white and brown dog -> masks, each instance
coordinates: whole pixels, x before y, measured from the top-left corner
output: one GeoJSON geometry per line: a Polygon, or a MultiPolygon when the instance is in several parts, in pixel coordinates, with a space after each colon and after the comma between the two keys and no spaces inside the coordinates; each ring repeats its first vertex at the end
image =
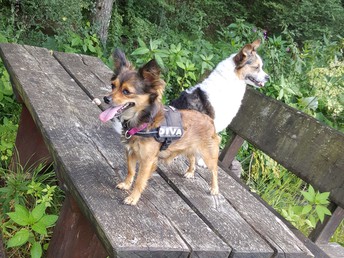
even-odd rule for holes
{"type": "Polygon", "coordinates": [[[246,88],[246,83],[255,87],[263,87],[265,83],[269,80],[268,74],[263,71],[263,64],[262,60],[256,51],[259,46],[261,41],[259,39],[250,44],[245,45],[239,52],[232,55],[218,64],[216,68],[212,72],[204,81],[181,93],[180,97],[172,101],[170,104],[178,109],[194,109],[206,114],[213,118],[217,132],[224,130],[231,122],[239,110],[246,88]]]}

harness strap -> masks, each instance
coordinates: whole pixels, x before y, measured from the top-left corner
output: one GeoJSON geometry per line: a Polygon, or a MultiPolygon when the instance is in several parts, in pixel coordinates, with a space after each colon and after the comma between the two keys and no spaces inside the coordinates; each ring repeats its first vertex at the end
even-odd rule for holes
{"type": "Polygon", "coordinates": [[[181,138],[183,134],[182,121],[180,112],[172,106],[166,106],[165,109],[165,118],[159,127],[148,131],[142,131],[147,128],[148,124],[146,122],[138,127],[135,127],[127,130],[124,135],[126,139],[130,139],[134,135],[145,137],[154,137],[156,141],[161,142],[162,144],[160,150],[166,150],[172,142],[172,141],[177,140],[181,138]]]}
{"type": "Polygon", "coordinates": [[[162,144],[160,150],[166,150],[172,142],[173,140],[177,140],[181,138],[183,134],[182,121],[180,112],[175,108],[171,106],[166,106],[165,109],[165,119],[159,128],[159,132],[157,137],[155,137],[156,140],[163,143],[162,144]]]}

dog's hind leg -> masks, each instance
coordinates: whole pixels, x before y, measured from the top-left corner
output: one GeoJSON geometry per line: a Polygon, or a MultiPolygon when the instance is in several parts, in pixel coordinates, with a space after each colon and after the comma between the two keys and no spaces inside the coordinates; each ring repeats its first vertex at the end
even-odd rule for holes
{"type": "Polygon", "coordinates": [[[128,173],[124,181],[118,184],[116,187],[123,190],[129,190],[133,182],[136,171],[136,167],[137,159],[134,153],[132,152],[127,151],[127,163],[128,173]]]}
{"type": "Polygon", "coordinates": [[[157,158],[150,158],[152,159],[148,160],[141,161],[139,170],[137,178],[132,192],[124,201],[125,204],[134,205],[136,205],[138,201],[140,198],[141,194],[145,188],[147,184],[147,182],[156,168],[157,162],[157,158]]]}
{"type": "Polygon", "coordinates": [[[185,178],[192,178],[194,177],[195,169],[195,164],[196,160],[195,155],[191,154],[188,154],[187,157],[189,161],[189,165],[188,169],[184,175],[185,178]]]}
{"type": "Polygon", "coordinates": [[[204,148],[203,151],[202,155],[206,165],[211,172],[212,173],[211,192],[212,195],[216,195],[219,193],[218,180],[218,165],[217,165],[219,150],[218,145],[219,147],[219,140],[220,138],[216,135],[214,135],[210,140],[208,147],[204,148]]]}

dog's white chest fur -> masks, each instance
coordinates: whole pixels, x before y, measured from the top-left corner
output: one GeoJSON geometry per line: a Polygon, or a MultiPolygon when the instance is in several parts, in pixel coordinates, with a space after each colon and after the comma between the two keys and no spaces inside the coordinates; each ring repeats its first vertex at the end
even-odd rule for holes
{"type": "Polygon", "coordinates": [[[219,63],[213,72],[201,83],[196,85],[188,90],[186,91],[190,93],[199,88],[206,92],[209,100],[215,112],[215,116],[214,120],[216,131],[219,132],[225,129],[231,122],[237,113],[241,105],[242,100],[246,89],[246,84],[243,80],[239,80],[235,73],[235,65],[233,60],[235,53],[228,58],[219,63]]]}

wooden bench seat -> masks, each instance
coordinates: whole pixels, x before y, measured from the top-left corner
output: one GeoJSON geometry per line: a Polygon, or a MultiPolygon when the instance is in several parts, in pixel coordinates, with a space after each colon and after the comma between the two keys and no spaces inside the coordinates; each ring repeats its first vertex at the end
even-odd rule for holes
{"type": "Polygon", "coordinates": [[[331,217],[326,217],[324,223],[319,223],[316,228],[310,235],[310,239],[316,243],[332,257],[344,257],[344,248],[335,243],[328,243],[344,216],[344,134],[325,125],[313,118],[284,104],[279,101],[270,98],[252,89],[248,88],[244,97],[241,108],[229,127],[234,134],[230,142],[221,154],[220,159],[225,167],[230,167],[231,163],[244,140],[246,140],[254,145],[290,171],[317,189],[322,192],[330,192],[330,199],[332,202],[330,209],[333,214],[331,217]]]}
{"type": "Polygon", "coordinates": [[[95,97],[102,98],[110,89],[110,79],[113,72],[97,58],[83,55],[52,52],[43,48],[12,44],[0,44],[0,54],[10,75],[13,86],[18,98],[24,104],[16,143],[19,153],[21,163],[38,160],[43,157],[49,157],[53,160],[60,185],[66,190],[66,198],[49,247],[47,257],[225,257],[328,257],[323,251],[293,228],[289,228],[284,220],[267,206],[261,199],[253,194],[227,168],[219,168],[219,179],[220,195],[216,197],[210,195],[209,182],[210,173],[203,169],[197,169],[195,179],[189,180],[182,177],[186,167],[185,159],[180,158],[169,165],[160,164],[156,172],[152,177],[137,206],[124,205],[123,200],[128,194],[114,187],[124,178],[126,173],[126,163],[120,137],[114,130],[111,123],[102,124],[97,117],[102,110],[91,102],[95,97]]]}

